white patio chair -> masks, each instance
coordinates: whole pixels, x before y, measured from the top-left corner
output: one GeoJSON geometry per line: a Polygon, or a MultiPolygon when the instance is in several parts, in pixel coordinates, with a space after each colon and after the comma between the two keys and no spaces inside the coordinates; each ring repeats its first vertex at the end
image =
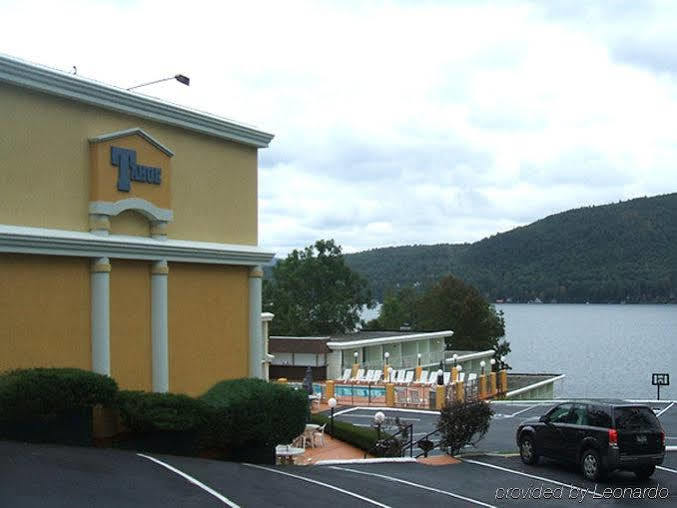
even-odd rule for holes
{"type": "Polygon", "coordinates": [[[424,384],[426,383],[428,379],[429,371],[427,370],[422,370],[421,373],[421,375],[418,381],[415,382],[418,384],[424,384]]]}
{"type": "Polygon", "coordinates": [[[337,379],[336,380],[336,381],[341,382],[347,382],[350,378],[350,377],[352,370],[351,368],[348,368],[344,370],[343,376],[337,379]]]}
{"type": "Polygon", "coordinates": [[[325,423],[313,432],[313,446],[315,446],[315,444],[318,440],[321,442],[321,446],[324,447],[325,446],[324,439],[324,432],[326,427],[326,423],[325,423]]]}
{"type": "Polygon", "coordinates": [[[364,369],[358,369],[357,373],[356,373],[355,377],[351,378],[350,381],[351,382],[356,382],[363,378],[365,373],[364,369]]]}
{"type": "Polygon", "coordinates": [[[372,378],[371,382],[375,383],[380,382],[383,374],[382,370],[376,370],[374,375],[372,378]]]}
{"type": "Polygon", "coordinates": [[[403,380],[401,383],[405,385],[411,384],[413,381],[415,372],[412,370],[408,371],[407,371],[403,380]]]}
{"type": "Polygon", "coordinates": [[[443,377],[444,385],[448,385],[450,383],[451,373],[449,372],[444,372],[443,377]]]}
{"type": "Polygon", "coordinates": [[[396,375],[394,381],[397,385],[403,383],[405,375],[406,375],[406,370],[402,369],[396,371],[396,375]]]}
{"type": "Polygon", "coordinates": [[[369,369],[365,378],[365,382],[369,382],[367,383],[373,382],[374,378],[376,375],[378,371],[373,369],[369,369]]]}
{"type": "Polygon", "coordinates": [[[461,372],[457,374],[459,375],[458,376],[457,380],[461,382],[464,382],[465,378],[465,372],[461,372]]]}

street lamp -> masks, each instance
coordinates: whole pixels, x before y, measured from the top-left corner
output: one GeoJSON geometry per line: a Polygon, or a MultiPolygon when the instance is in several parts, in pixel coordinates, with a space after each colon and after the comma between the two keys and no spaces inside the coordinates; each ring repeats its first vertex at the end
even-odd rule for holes
{"type": "Polygon", "coordinates": [[[129,91],[141,87],[162,82],[171,80],[175,80],[189,87],[190,81],[189,77],[181,74],[178,74],[173,76],[141,84],[133,86],[126,89],[129,91]]]}
{"type": "Polygon", "coordinates": [[[457,366],[458,358],[458,354],[454,353],[452,356],[453,362],[453,366],[455,367],[457,366]]]}
{"type": "Polygon", "coordinates": [[[496,364],[496,361],[493,357],[490,361],[491,369],[490,369],[493,373],[494,369],[494,365],[496,364]]]}
{"type": "Polygon", "coordinates": [[[420,366],[421,366],[421,359],[422,355],[423,354],[419,353],[417,355],[417,365],[420,366]]]}
{"type": "Polygon", "coordinates": [[[500,358],[501,366],[501,370],[504,370],[505,368],[505,360],[506,358],[503,354],[500,358]]]}
{"type": "Polygon", "coordinates": [[[388,381],[391,382],[392,382],[392,374],[394,370],[393,367],[389,367],[388,370],[388,381]]]}
{"type": "Polygon", "coordinates": [[[442,369],[439,369],[437,372],[437,384],[439,385],[443,385],[444,383],[444,373],[442,369]]]}
{"type": "Polygon", "coordinates": [[[376,427],[377,433],[377,441],[380,441],[381,430],[381,426],[385,420],[385,414],[380,411],[374,414],[374,426],[376,427]]]}
{"type": "Polygon", "coordinates": [[[357,363],[357,361],[359,354],[356,350],[353,355],[355,359],[355,363],[357,363]]]}
{"type": "Polygon", "coordinates": [[[330,408],[331,413],[330,420],[331,418],[330,429],[330,433],[333,437],[334,436],[333,432],[334,426],[334,408],[335,408],[337,404],[337,400],[333,397],[332,397],[328,400],[328,404],[330,408]]]}
{"type": "Polygon", "coordinates": [[[485,374],[485,369],[486,363],[483,359],[480,363],[481,371],[481,375],[484,376],[485,374]]]}

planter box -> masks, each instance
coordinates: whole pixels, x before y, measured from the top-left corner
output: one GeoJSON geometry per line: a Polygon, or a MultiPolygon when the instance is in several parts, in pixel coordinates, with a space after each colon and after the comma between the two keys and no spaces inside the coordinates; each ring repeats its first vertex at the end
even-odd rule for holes
{"type": "Polygon", "coordinates": [[[82,446],[91,446],[93,441],[92,436],[92,407],[85,407],[67,411],[53,415],[41,416],[20,420],[0,422],[0,439],[6,439],[20,441],[40,443],[51,443],[82,446]]]}

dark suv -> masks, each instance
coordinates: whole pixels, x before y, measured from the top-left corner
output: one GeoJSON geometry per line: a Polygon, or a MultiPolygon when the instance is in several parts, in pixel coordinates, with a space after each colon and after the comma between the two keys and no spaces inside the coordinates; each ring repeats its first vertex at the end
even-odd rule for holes
{"type": "Polygon", "coordinates": [[[652,475],[656,465],[662,464],[665,453],[665,434],[658,419],[649,406],[618,401],[609,402],[591,401],[572,401],[562,403],[554,407],[544,415],[524,421],[517,429],[516,438],[522,461],[527,464],[536,464],[541,456],[580,464],[584,476],[591,481],[597,481],[613,470],[621,469],[633,471],[639,478],[645,479],[652,475]]]}

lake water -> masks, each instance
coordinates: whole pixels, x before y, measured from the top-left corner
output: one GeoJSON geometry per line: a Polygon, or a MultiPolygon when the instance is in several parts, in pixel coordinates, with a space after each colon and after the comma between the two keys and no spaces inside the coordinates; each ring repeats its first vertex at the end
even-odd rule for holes
{"type": "MultiPolygon", "coordinates": [[[[508,361],[514,372],[543,373],[564,373],[567,377],[562,381],[557,382],[555,396],[560,397],[618,397],[643,399],[656,397],[656,388],[650,384],[652,372],[670,373],[672,386],[661,388],[661,399],[677,399],[677,305],[652,305],[506,304],[495,306],[505,313],[506,337],[512,348],[508,361]]],[[[380,306],[375,309],[363,311],[362,317],[368,320],[378,317],[380,306]]]]}
{"type": "Polygon", "coordinates": [[[638,305],[506,304],[495,306],[505,313],[506,338],[511,344],[512,351],[508,361],[514,372],[545,372],[566,374],[566,378],[557,384],[556,397],[603,397],[656,398],[656,387],[651,385],[651,372],[670,372],[672,387],[661,387],[661,398],[677,399],[677,368],[677,305],[638,305]]]}

